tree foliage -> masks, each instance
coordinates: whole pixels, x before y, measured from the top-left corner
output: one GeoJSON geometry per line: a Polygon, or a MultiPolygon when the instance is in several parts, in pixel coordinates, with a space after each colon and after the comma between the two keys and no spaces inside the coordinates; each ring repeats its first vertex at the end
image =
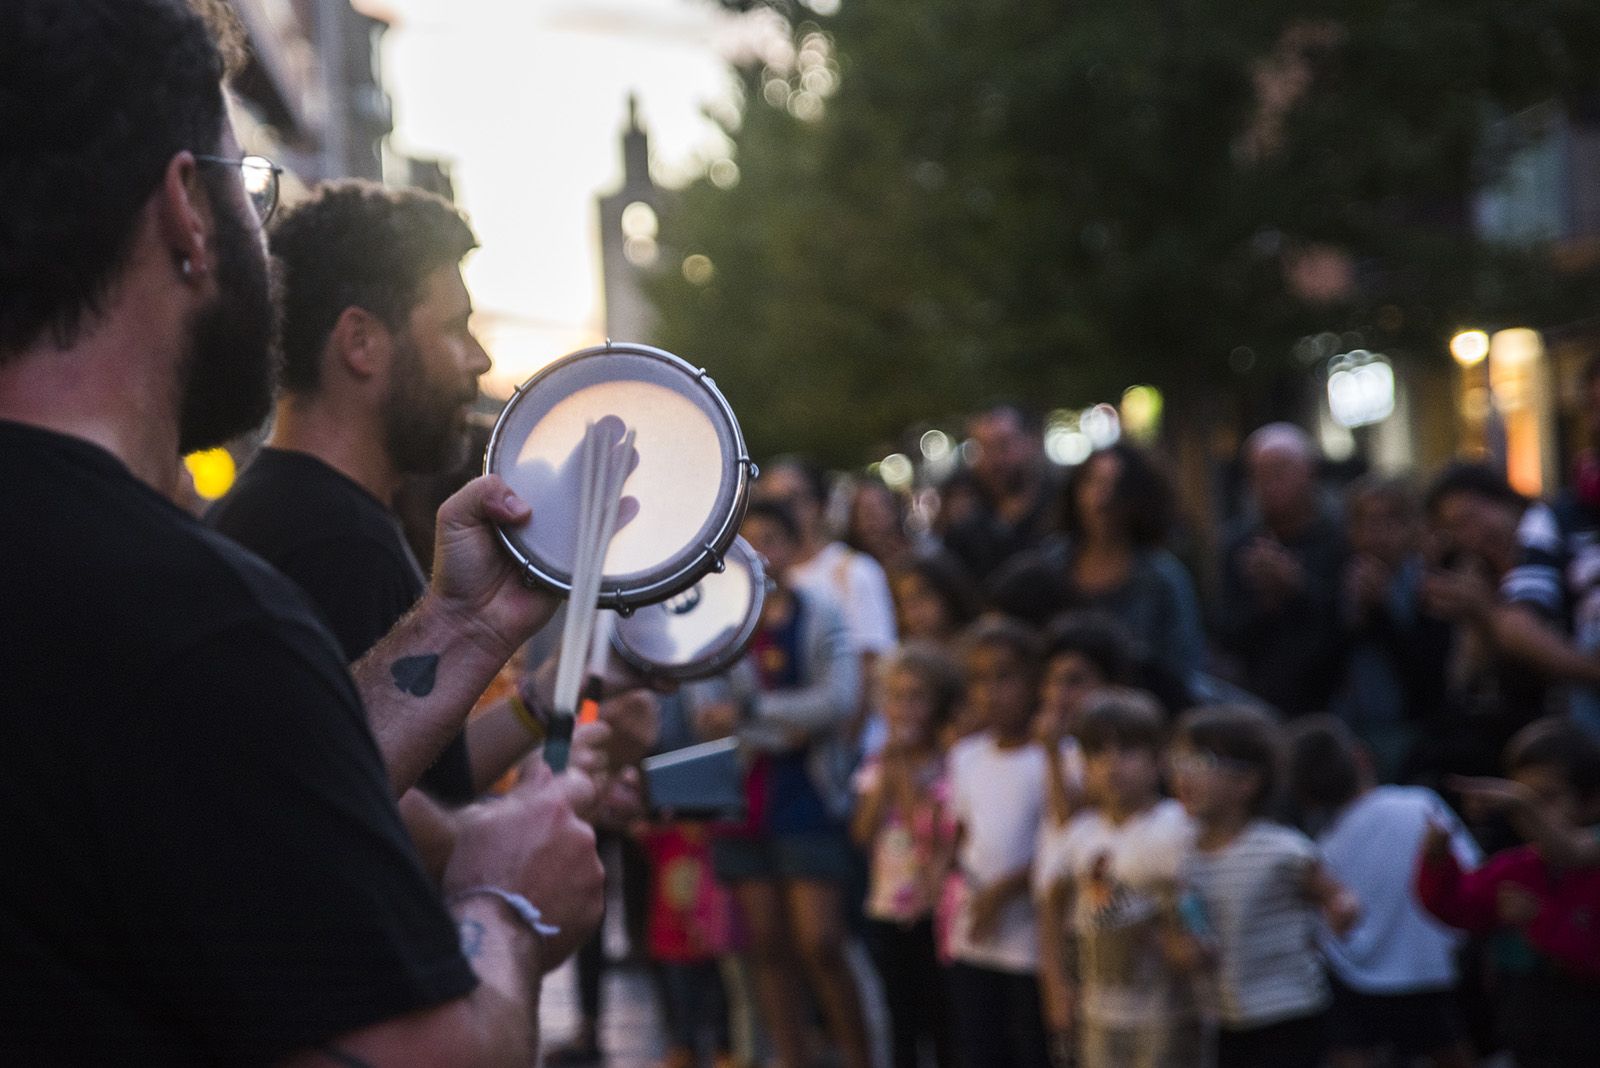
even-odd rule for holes
{"type": "Polygon", "coordinates": [[[741,70],[742,118],[729,132],[740,177],[727,189],[703,178],[675,195],[663,212],[664,267],[650,280],[662,344],[711,368],[739,410],[758,452],[801,447],[835,462],[853,462],[909,425],[1005,395],[1044,407],[1105,399],[1133,381],[1154,381],[1179,403],[1222,381],[1238,388],[1293,368],[1292,342],[1309,332],[1356,330],[1387,351],[1439,355],[1452,328],[1500,314],[1561,316],[1572,288],[1553,279],[1545,250],[1493,248],[1474,239],[1467,218],[1472,188],[1494,176],[1481,149],[1487,120],[1544,100],[1578,100],[1594,89],[1586,60],[1600,48],[1600,6],[1577,0],[1254,0],[847,0],[828,18],[784,2],[798,60],[741,70]],[[710,258],[710,279],[677,268],[692,253],[710,258]]]}

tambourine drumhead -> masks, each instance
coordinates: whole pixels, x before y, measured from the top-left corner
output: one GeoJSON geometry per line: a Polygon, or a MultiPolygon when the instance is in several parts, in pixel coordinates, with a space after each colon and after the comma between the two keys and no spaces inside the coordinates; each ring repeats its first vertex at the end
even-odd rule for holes
{"type": "Polygon", "coordinates": [[[705,576],[696,585],[666,601],[641,608],[630,617],[617,620],[611,644],[627,662],[649,675],[678,680],[705,678],[722,672],[742,656],[759,624],[767,586],[763,563],[758,553],[742,538],[736,538],[725,555],[726,570],[705,576]]]}
{"type": "Polygon", "coordinates": [[[521,528],[501,528],[500,538],[530,579],[563,593],[570,592],[580,497],[577,464],[580,444],[588,424],[611,414],[635,431],[638,462],[622,491],[639,502],[637,514],[616,533],[604,563],[600,600],[603,606],[625,610],[671,597],[718,567],[743,518],[752,468],[733,411],[706,375],[670,353],[642,345],[612,344],[576,352],[548,366],[523,384],[498,418],[486,452],[485,472],[499,474],[532,508],[532,520],[521,528]]]}

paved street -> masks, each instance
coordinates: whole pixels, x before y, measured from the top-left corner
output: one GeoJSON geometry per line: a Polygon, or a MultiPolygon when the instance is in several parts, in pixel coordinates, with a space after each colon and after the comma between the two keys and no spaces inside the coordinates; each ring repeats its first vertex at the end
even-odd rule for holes
{"type": "MultiPolygon", "coordinates": [[[[663,1034],[646,971],[637,965],[612,965],[606,969],[602,991],[602,1017],[600,1042],[607,1068],[649,1068],[664,1052],[663,1034]]],[[[563,1045],[575,1035],[579,1019],[575,962],[569,961],[546,979],[541,996],[541,1021],[542,1049],[547,1050],[563,1045]]],[[[887,1018],[882,996],[861,944],[855,942],[846,950],[863,996],[876,1064],[888,1064],[887,1018]]],[[[628,948],[621,922],[621,900],[614,880],[607,886],[610,904],[604,922],[607,954],[613,961],[625,957],[628,948]]],[[[606,850],[607,870],[615,871],[616,854],[606,850]]]]}
{"type": "MultiPolygon", "coordinates": [[[[661,1031],[645,973],[639,967],[618,966],[608,969],[604,981],[601,1044],[608,1068],[647,1068],[662,1054],[661,1031]]],[[[575,1032],[579,1019],[575,967],[570,961],[547,978],[542,992],[541,1027],[544,1049],[564,1044],[575,1032]]]]}

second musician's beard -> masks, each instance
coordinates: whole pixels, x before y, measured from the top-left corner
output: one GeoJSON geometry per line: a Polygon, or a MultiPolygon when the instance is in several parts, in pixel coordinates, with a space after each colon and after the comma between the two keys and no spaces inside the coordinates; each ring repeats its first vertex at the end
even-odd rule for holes
{"type": "Polygon", "coordinates": [[[471,391],[459,384],[442,384],[429,379],[426,362],[414,338],[408,330],[397,337],[393,376],[381,412],[385,448],[392,464],[404,474],[432,474],[454,469],[466,461],[469,445],[467,410],[477,395],[475,384],[471,391]]]}

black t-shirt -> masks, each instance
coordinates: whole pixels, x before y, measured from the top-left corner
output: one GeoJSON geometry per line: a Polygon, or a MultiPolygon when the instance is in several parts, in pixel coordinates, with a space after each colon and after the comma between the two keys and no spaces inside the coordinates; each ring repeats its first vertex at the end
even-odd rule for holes
{"type": "Polygon", "coordinates": [[[335,645],[295,587],[255,557],[201,525],[135,478],[114,457],[86,441],[0,421],[0,762],[0,1064],[252,1064],[269,1062],[353,1030],[459,997],[477,982],[458,945],[456,930],[408,841],[357,694],[335,645]]]}
{"type": "MultiPolygon", "coordinates": [[[[321,613],[351,663],[361,658],[420,599],[426,583],[395,516],[367,490],[318,458],[303,452],[264,448],[226,496],[206,516],[207,523],[262,557],[298,584],[321,613]]],[[[423,787],[446,803],[463,804],[473,799],[471,772],[465,741],[459,734],[420,780],[423,787]]]]}
{"type": "Polygon", "coordinates": [[[1342,676],[1346,660],[1346,637],[1337,606],[1343,571],[1348,555],[1341,524],[1332,513],[1323,513],[1295,539],[1280,542],[1304,571],[1304,587],[1270,610],[1262,607],[1243,574],[1243,553],[1252,542],[1268,532],[1256,519],[1234,527],[1224,540],[1222,576],[1215,631],[1219,644],[1242,662],[1244,687],[1291,717],[1325,710],[1342,676]]]}
{"type": "Polygon", "coordinates": [[[1039,547],[1053,532],[1055,504],[1059,490],[1052,478],[1044,477],[1040,482],[1025,514],[1016,523],[1003,519],[979,490],[980,504],[974,512],[952,525],[943,535],[943,546],[961,562],[972,576],[981,582],[986,580],[999,568],[1016,555],[1039,547]]]}

